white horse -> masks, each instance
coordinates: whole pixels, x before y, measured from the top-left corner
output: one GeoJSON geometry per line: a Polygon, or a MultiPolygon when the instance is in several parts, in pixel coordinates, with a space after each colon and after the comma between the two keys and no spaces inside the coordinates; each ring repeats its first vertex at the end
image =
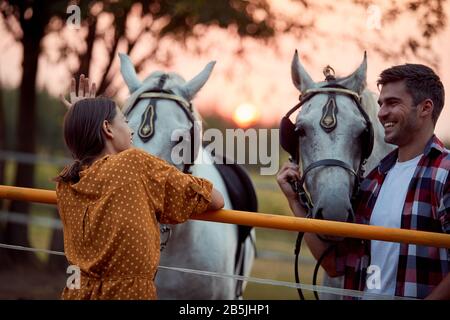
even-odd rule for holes
{"type": "MultiPolygon", "coordinates": [[[[127,55],[120,54],[121,72],[131,94],[126,104],[125,111],[130,126],[135,132],[134,145],[175,165],[181,170],[187,171],[188,166],[193,175],[205,178],[212,182],[215,188],[223,194],[226,208],[232,209],[232,200],[227,191],[226,184],[216,166],[209,164],[199,164],[173,163],[172,150],[180,141],[172,141],[173,132],[182,132],[184,137],[192,148],[191,160],[196,159],[208,159],[211,164],[213,160],[209,153],[204,150],[201,144],[201,123],[198,115],[190,102],[207,81],[213,69],[215,62],[211,62],[196,76],[188,82],[175,73],[154,72],[142,82],[137,77],[134,66],[127,55]]],[[[165,266],[215,272],[234,276],[240,269],[244,276],[249,276],[255,255],[254,244],[254,230],[251,231],[251,236],[246,238],[244,248],[239,257],[235,256],[238,245],[238,225],[196,221],[189,221],[182,224],[170,226],[171,232],[167,245],[161,253],[160,265],[165,266]]],[[[241,299],[242,292],[239,288],[240,282],[227,278],[198,275],[159,268],[156,279],[157,292],[160,299],[241,299]]],[[[162,233],[162,241],[168,236],[162,233]]],[[[246,186],[245,190],[255,192],[246,186]]]]}
{"type": "MultiPolygon", "coordinates": [[[[302,169],[306,169],[313,164],[324,159],[331,159],[338,160],[348,165],[348,169],[332,163],[325,165],[320,165],[308,171],[305,180],[305,187],[314,205],[311,217],[329,220],[340,221],[353,221],[351,199],[356,181],[355,175],[350,172],[350,168],[357,172],[360,168],[367,174],[395,147],[384,142],[384,130],[377,117],[379,107],[372,92],[366,89],[367,58],[364,54],[364,59],[360,66],[351,75],[341,78],[336,78],[329,72],[333,69],[327,69],[328,80],[317,83],[313,81],[300,62],[296,51],[291,65],[292,79],[294,84],[303,96],[309,93],[310,97],[301,107],[296,119],[295,125],[298,135],[299,159],[302,169]],[[367,159],[366,163],[362,165],[362,156],[369,146],[369,136],[366,131],[368,124],[363,112],[367,115],[372,125],[373,131],[373,148],[367,159]],[[363,113],[357,106],[357,95],[361,97],[360,103],[363,113]],[[343,91],[333,91],[333,88],[344,89],[343,91]]],[[[331,281],[325,276],[325,284],[341,287],[341,279],[335,279],[331,281]]],[[[324,294],[321,298],[332,298],[324,294]]]]}

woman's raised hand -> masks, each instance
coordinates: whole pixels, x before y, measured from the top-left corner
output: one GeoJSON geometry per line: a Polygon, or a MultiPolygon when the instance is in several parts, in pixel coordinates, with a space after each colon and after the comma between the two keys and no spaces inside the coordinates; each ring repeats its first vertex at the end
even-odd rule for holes
{"type": "Polygon", "coordinates": [[[88,98],[94,98],[96,94],[96,86],[94,82],[90,84],[89,78],[85,77],[84,74],[81,74],[79,79],[78,94],[76,88],[76,79],[72,77],[69,97],[68,101],[63,94],[60,95],[60,99],[63,104],[69,109],[70,109],[72,105],[81,100],[88,98]]]}

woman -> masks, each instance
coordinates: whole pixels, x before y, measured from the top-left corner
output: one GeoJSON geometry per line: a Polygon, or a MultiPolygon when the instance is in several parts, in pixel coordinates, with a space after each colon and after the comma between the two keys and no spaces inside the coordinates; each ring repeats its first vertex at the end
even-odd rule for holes
{"type": "Polygon", "coordinates": [[[208,180],[184,174],[164,161],[143,151],[131,147],[132,141],[132,133],[124,116],[112,100],[104,98],[92,98],[93,94],[89,90],[88,80],[81,76],[79,98],[75,93],[75,80],[72,81],[71,99],[74,104],[66,103],[69,109],[64,120],[64,135],[65,141],[75,160],[73,164],[63,170],[57,178],[57,196],[59,213],[63,224],[65,252],[70,264],[78,266],[81,271],[81,289],[64,288],[62,299],[157,299],[154,280],[159,262],[160,242],[159,223],[180,223],[186,221],[190,216],[210,210],[216,210],[223,207],[223,199],[208,180]]]}

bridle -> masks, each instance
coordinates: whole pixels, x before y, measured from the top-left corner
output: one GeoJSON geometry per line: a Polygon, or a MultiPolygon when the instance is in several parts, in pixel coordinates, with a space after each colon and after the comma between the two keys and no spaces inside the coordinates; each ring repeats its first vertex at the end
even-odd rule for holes
{"type": "Polygon", "coordinates": [[[156,119],[156,109],[158,101],[162,99],[174,101],[183,111],[191,123],[190,135],[191,149],[190,147],[191,152],[190,159],[183,164],[183,173],[190,173],[190,169],[193,164],[198,151],[195,147],[195,137],[194,135],[195,121],[192,104],[184,98],[177,95],[171,90],[162,89],[167,79],[167,74],[163,74],[159,80],[158,87],[142,93],[135,99],[134,103],[130,104],[124,111],[124,115],[128,116],[137,104],[138,101],[144,99],[150,99],[142,117],[137,134],[144,143],[149,141],[152,137],[154,133],[154,122],[156,119]]]}
{"type": "Polygon", "coordinates": [[[361,156],[361,160],[357,171],[350,165],[340,160],[334,159],[323,159],[314,162],[304,169],[301,180],[296,184],[295,188],[301,199],[311,211],[314,205],[311,199],[305,189],[304,184],[307,174],[312,170],[319,167],[329,167],[334,166],[343,168],[356,178],[352,194],[352,200],[357,194],[359,189],[359,185],[364,175],[364,166],[371,154],[373,148],[374,138],[373,127],[369,117],[362,107],[360,95],[355,92],[344,87],[331,80],[329,84],[324,87],[311,89],[307,90],[304,94],[300,96],[300,102],[290,110],[281,120],[281,129],[280,142],[283,148],[290,153],[293,162],[298,163],[299,157],[298,144],[296,144],[294,150],[292,146],[293,142],[292,136],[296,140],[298,139],[297,130],[294,124],[290,121],[289,116],[297,110],[304,104],[317,94],[321,94],[326,93],[328,96],[328,100],[325,106],[321,122],[321,127],[328,133],[334,130],[337,124],[336,112],[337,114],[336,95],[345,95],[351,97],[366,122],[366,127],[363,134],[363,150],[361,156]]]}
{"type": "MultiPolygon", "coordinates": [[[[336,114],[338,110],[336,102],[336,95],[344,95],[352,98],[366,123],[366,127],[362,135],[362,144],[361,160],[357,171],[350,165],[340,160],[334,159],[323,159],[312,163],[307,167],[303,171],[301,179],[292,183],[292,187],[299,197],[302,203],[306,205],[308,212],[307,218],[310,218],[314,204],[305,189],[304,185],[307,174],[312,170],[319,167],[341,167],[355,177],[355,181],[351,197],[353,201],[359,191],[360,183],[364,175],[364,167],[373,150],[374,138],[373,127],[369,117],[362,107],[361,102],[361,98],[359,94],[337,83],[334,75],[334,71],[329,65],[323,70],[328,84],[323,87],[310,89],[300,96],[299,103],[292,108],[288,112],[282,119],[280,125],[280,144],[290,155],[290,160],[298,165],[299,161],[299,149],[297,128],[291,121],[289,117],[316,94],[328,94],[328,100],[323,109],[322,117],[320,123],[321,127],[325,132],[329,133],[333,131],[337,125],[337,119],[336,114]]],[[[295,279],[298,284],[300,283],[298,264],[302,240],[305,233],[300,232],[298,235],[294,252],[295,256],[295,279]]],[[[314,271],[313,280],[313,285],[316,284],[318,270],[323,260],[336,246],[333,244],[328,247],[317,261],[314,271]]],[[[301,300],[305,299],[301,289],[297,288],[301,300]]],[[[314,291],[315,298],[319,300],[318,293],[314,291]]]]}

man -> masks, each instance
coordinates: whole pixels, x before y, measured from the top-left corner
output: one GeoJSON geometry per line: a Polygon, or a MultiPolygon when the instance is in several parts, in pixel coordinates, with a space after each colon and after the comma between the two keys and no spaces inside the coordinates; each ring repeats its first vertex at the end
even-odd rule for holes
{"type": "MultiPolygon", "coordinates": [[[[450,233],[450,153],[434,134],[434,128],[444,104],[444,88],[438,76],[427,66],[416,64],[406,64],[386,69],[381,74],[377,84],[382,86],[378,102],[380,106],[378,117],[385,130],[385,142],[399,146],[395,150],[384,158],[362,183],[358,198],[353,205],[356,215],[356,222],[387,227],[436,232],[450,233]]],[[[323,261],[322,266],[330,276],[345,276],[344,287],[348,289],[363,290],[369,293],[432,299],[450,299],[450,250],[416,245],[354,239],[346,239],[323,261]],[[380,272],[380,287],[368,288],[366,282],[371,273],[367,271],[369,265],[378,267],[380,272]]],[[[288,200],[291,208],[296,216],[305,217],[305,212],[290,184],[294,178],[299,180],[298,166],[289,163],[284,165],[278,173],[277,180],[288,200]]],[[[305,239],[313,255],[317,258],[331,245],[322,241],[314,234],[306,234],[305,239]]]]}

